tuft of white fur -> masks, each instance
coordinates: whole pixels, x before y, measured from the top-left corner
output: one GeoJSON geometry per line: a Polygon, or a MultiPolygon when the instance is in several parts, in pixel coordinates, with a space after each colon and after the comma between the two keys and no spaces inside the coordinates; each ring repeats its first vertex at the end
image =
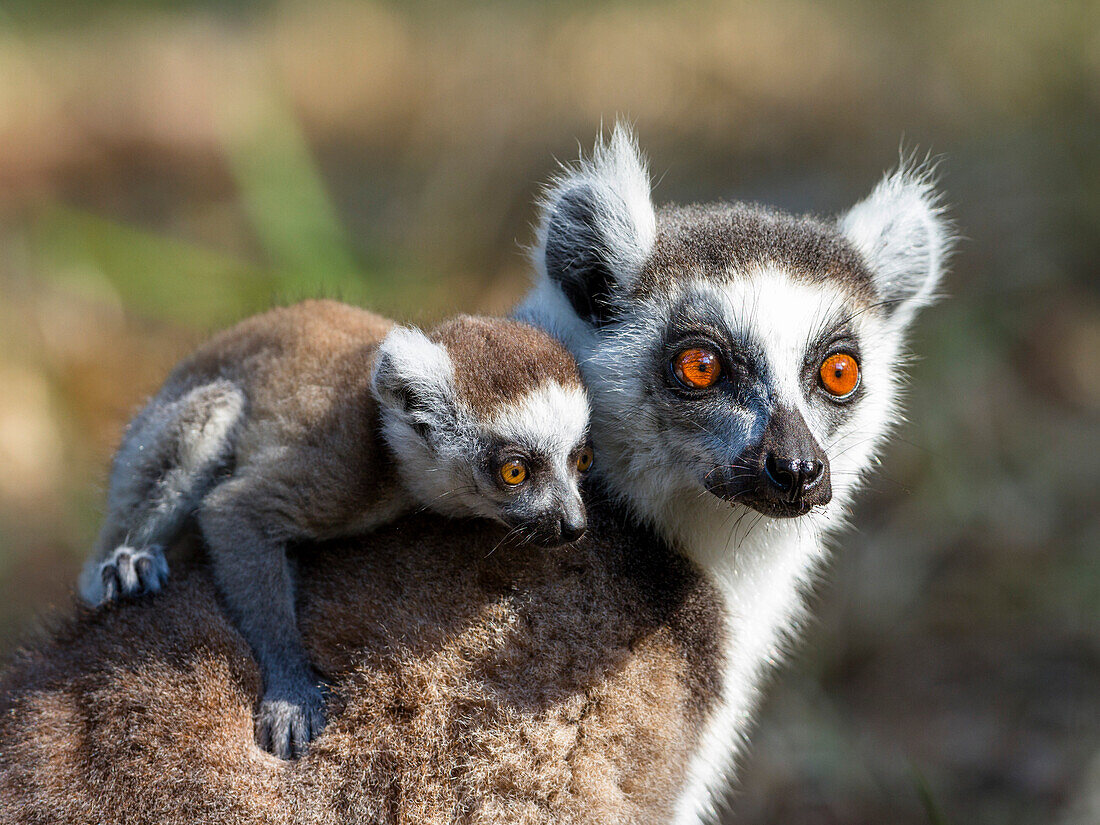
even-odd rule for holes
{"type": "Polygon", "coordinates": [[[917,310],[933,301],[954,241],[954,236],[936,185],[934,166],[928,162],[903,161],[895,171],[886,175],[868,197],[853,207],[839,219],[840,230],[864,256],[883,299],[895,303],[892,313],[900,326],[907,325],[917,310]]]}
{"type": "MultiPolygon", "coordinates": [[[[562,168],[545,189],[542,200],[535,244],[530,253],[537,274],[546,276],[545,259],[547,233],[564,197],[585,189],[598,219],[597,229],[606,246],[604,251],[609,257],[606,263],[621,286],[628,287],[640,270],[653,247],[656,236],[656,223],[647,166],[630,126],[620,121],[615,124],[609,140],[605,142],[602,133],[597,138],[592,155],[562,168]]],[[[587,227],[571,227],[566,223],[559,228],[566,233],[573,232],[579,240],[586,235],[587,227]]]]}
{"type": "Polygon", "coordinates": [[[554,381],[547,381],[509,405],[501,407],[484,428],[492,437],[521,444],[541,454],[567,463],[572,453],[586,438],[589,424],[589,409],[587,395],[580,386],[566,387],[554,381]]]}
{"type": "Polygon", "coordinates": [[[559,287],[543,274],[536,281],[533,287],[513,312],[514,318],[542,329],[564,345],[575,356],[593,349],[599,337],[597,331],[585,320],[579,317],[559,287]]]}
{"type": "Polygon", "coordinates": [[[406,392],[422,398],[452,405],[455,395],[454,368],[448,353],[443,346],[430,340],[424,332],[413,327],[395,326],[380,343],[372,374],[372,388],[378,401],[389,408],[404,408],[406,392]]]}
{"type": "Polygon", "coordinates": [[[459,419],[454,365],[445,347],[429,339],[426,334],[416,328],[397,326],[392,329],[380,345],[372,374],[372,390],[379,403],[382,435],[396,459],[396,466],[404,487],[419,504],[462,515],[459,497],[448,493],[469,488],[468,466],[475,435],[468,423],[459,419]]]}

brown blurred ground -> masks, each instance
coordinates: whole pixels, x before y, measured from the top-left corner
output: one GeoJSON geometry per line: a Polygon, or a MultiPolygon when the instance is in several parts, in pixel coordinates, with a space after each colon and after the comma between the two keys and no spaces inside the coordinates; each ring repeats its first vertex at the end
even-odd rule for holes
{"type": "Polygon", "coordinates": [[[652,159],[658,201],[748,197],[803,211],[836,212],[860,197],[897,157],[899,142],[944,154],[942,179],[965,237],[942,302],[919,322],[909,418],[869,490],[817,600],[819,618],[772,692],[731,809],[741,823],[1100,823],[1100,9],[1096,3],[789,1],[760,4],[413,4],[116,2],[89,6],[23,0],[0,14],[0,649],[66,596],[99,519],[107,461],[125,420],[175,360],[206,332],[271,303],[317,294],[342,296],[415,321],[457,310],[505,310],[526,286],[523,257],[537,184],[618,114],[633,118],[652,159]]]}

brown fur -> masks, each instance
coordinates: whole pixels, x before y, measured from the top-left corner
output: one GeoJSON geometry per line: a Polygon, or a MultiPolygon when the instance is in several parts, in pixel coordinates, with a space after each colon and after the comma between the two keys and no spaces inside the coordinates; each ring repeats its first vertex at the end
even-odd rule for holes
{"type": "Polygon", "coordinates": [[[581,387],[581,379],[575,360],[565,348],[542,331],[526,324],[497,318],[490,319],[462,316],[433,330],[430,337],[445,346],[457,365],[498,365],[495,369],[455,369],[459,394],[477,414],[490,419],[497,409],[543,383],[553,380],[565,387],[581,387]],[[501,363],[507,364],[509,369],[499,369],[501,363]]]}
{"type": "Polygon", "coordinates": [[[216,336],[176,367],[165,386],[192,387],[223,377],[244,390],[248,403],[245,424],[232,451],[237,468],[254,463],[263,464],[262,479],[282,517],[296,521],[302,533],[326,535],[337,525],[352,523],[367,504],[381,510],[395,495],[394,473],[377,436],[377,408],[370,388],[371,370],[377,347],[394,323],[373,313],[333,301],[312,300],[257,315],[216,336]],[[276,461],[265,461],[264,452],[275,444],[295,445],[276,461]]]}
{"type": "Polygon", "coordinates": [[[667,821],[705,712],[715,700],[722,645],[718,596],[686,561],[606,507],[592,508],[593,538],[568,548],[536,553],[500,545],[501,532],[485,522],[455,522],[421,514],[371,535],[315,549],[301,558],[301,627],[313,664],[332,684],[327,727],[301,761],[283,763],[253,744],[251,711],[259,690],[258,674],[245,644],[220,611],[208,573],[193,566],[178,570],[161,597],[93,612],[82,610],[47,640],[20,654],[0,679],[0,817],[3,823],[560,823],[653,823],[667,821]]]}
{"type": "MultiPolygon", "coordinates": [[[[386,512],[408,496],[397,488],[393,465],[378,435],[378,410],[370,388],[371,370],[378,346],[394,323],[369,311],[328,300],[310,300],[255,316],[216,336],[178,365],[166,382],[166,387],[190,388],[219,378],[228,379],[244,390],[249,403],[245,424],[232,453],[237,468],[257,463],[257,479],[284,516],[298,523],[301,536],[324,537],[348,533],[348,526],[373,526],[371,517],[386,512]],[[272,445],[294,445],[274,461],[266,460],[272,445]]],[[[582,386],[575,360],[562,345],[535,327],[506,319],[460,316],[432,329],[428,336],[446,347],[454,363],[459,396],[475,413],[486,416],[548,380],[569,387],[582,386]]]]}

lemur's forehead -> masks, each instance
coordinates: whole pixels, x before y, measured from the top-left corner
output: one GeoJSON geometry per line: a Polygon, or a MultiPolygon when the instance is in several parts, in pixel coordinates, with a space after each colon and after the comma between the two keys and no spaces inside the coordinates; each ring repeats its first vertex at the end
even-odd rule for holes
{"type": "Polygon", "coordinates": [[[853,299],[849,291],[828,282],[811,283],[792,275],[785,269],[772,265],[754,266],[737,279],[717,280],[702,278],[681,282],[677,287],[665,311],[670,333],[694,331],[713,334],[717,338],[731,338],[746,346],[761,346],[764,342],[789,341],[807,346],[824,338],[855,334],[867,314],[865,306],[853,299]]]}
{"type": "Polygon", "coordinates": [[[445,347],[453,365],[455,388],[459,401],[484,421],[493,420],[500,413],[516,407],[525,399],[548,384],[584,395],[580,372],[572,355],[550,335],[529,325],[507,319],[460,316],[433,330],[430,337],[445,347]]]}
{"type": "Polygon", "coordinates": [[[634,295],[643,299],[676,292],[687,281],[709,280],[719,284],[754,277],[770,271],[810,284],[842,290],[854,301],[869,306],[878,299],[872,276],[859,253],[832,225],[810,217],[797,217],[762,207],[736,203],[665,207],[657,212],[657,233],[653,250],[635,284],[634,295]]]}
{"type": "Polygon", "coordinates": [[[589,408],[586,392],[578,385],[564,385],[556,381],[546,381],[531,391],[513,400],[511,404],[499,407],[491,418],[482,425],[482,433],[491,440],[510,445],[515,445],[546,458],[564,460],[587,440],[589,421],[589,408]]]}

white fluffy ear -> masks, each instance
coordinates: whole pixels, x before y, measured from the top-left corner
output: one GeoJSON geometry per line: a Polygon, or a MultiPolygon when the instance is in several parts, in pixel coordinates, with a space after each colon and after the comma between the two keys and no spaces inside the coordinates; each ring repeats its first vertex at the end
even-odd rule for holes
{"type": "Polygon", "coordinates": [[[380,344],[372,375],[372,388],[375,396],[383,407],[407,415],[413,423],[427,424],[437,419],[444,410],[452,408],[454,399],[454,370],[449,354],[443,346],[430,340],[422,331],[411,327],[395,326],[380,344]]]}
{"type": "Polygon", "coordinates": [[[533,253],[535,266],[562,291],[580,318],[597,325],[604,323],[614,315],[614,301],[616,292],[632,283],[652,250],[656,232],[648,172],[631,130],[625,124],[617,123],[608,142],[598,139],[591,157],[565,169],[548,187],[543,202],[536,246],[533,253]]]}
{"type": "Polygon", "coordinates": [[[901,326],[908,324],[918,310],[933,299],[954,239],[930,167],[903,164],[897,171],[886,176],[867,198],[848,211],[839,221],[840,229],[864,256],[880,294],[887,305],[891,317],[901,326]]]}

